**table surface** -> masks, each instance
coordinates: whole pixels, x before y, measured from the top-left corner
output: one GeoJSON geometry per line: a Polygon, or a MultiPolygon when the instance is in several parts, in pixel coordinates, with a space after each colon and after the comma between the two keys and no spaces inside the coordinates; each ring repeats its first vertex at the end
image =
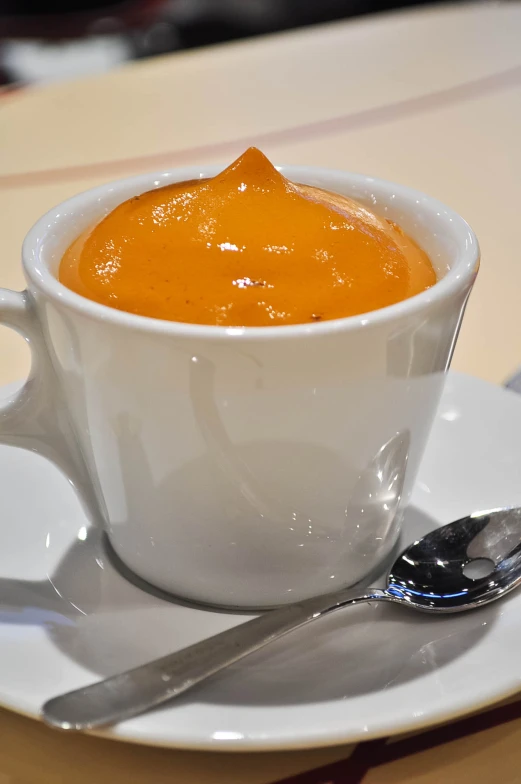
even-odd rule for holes
{"type": "MultiPolygon", "coordinates": [[[[448,203],[468,220],[480,238],[484,262],[466,314],[453,367],[499,383],[521,363],[521,332],[517,310],[521,281],[520,224],[521,182],[521,3],[445,6],[370,17],[163,57],[126,66],[103,76],[6,93],[0,99],[0,285],[20,289],[24,286],[20,265],[20,244],[29,227],[47,209],[77,192],[106,181],[144,171],[212,161],[227,163],[251,144],[259,145],[274,162],[327,166],[359,171],[412,185],[448,203]]],[[[63,736],[20,716],[0,711],[0,781],[12,784],[40,782],[181,782],[185,784],[270,782],[351,754],[349,747],[292,753],[231,755],[151,749],[82,736],[63,736]]],[[[511,706],[468,732],[454,728],[440,756],[437,737],[392,761],[360,774],[352,781],[427,784],[439,781],[487,782],[498,776],[504,782],[517,782],[516,752],[521,738],[521,709],[511,706]]],[[[25,376],[29,362],[27,347],[13,332],[0,327],[0,384],[25,376]]]]}

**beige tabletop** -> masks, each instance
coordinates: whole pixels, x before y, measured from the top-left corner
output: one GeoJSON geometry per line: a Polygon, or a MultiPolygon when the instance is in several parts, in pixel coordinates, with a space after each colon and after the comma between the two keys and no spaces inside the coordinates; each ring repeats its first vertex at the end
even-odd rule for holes
{"type": "MultiPolygon", "coordinates": [[[[148,170],[209,161],[228,162],[252,143],[258,145],[276,162],[310,164],[355,170],[412,185],[450,204],[472,224],[482,244],[483,262],[454,359],[455,368],[499,383],[521,363],[521,259],[520,224],[521,182],[521,3],[480,4],[386,14],[131,64],[101,77],[5,93],[0,99],[0,285],[23,289],[19,250],[25,232],[42,213],[68,196],[107,180],[148,170]]],[[[0,782],[169,782],[226,784],[271,781],[348,755],[347,748],[289,753],[233,756],[141,748],[92,738],[60,736],[29,720],[0,711],[0,782]]],[[[521,723],[514,716],[506,733],[495,728],[479,731],[480,742],[465,736],[446,745],[444,780],[488,782],[499,767],[490,750],[500,744],[507,754],[521,740],[521,723]],[[471,779],[467,763],[470,757],[475,762],[471,779]]],[[[378,767],[366,775],[363,782],[439,782],[435,749],[378,767]]],[[[27,373],[28,355],[22,339],[0,327],[0,384],[17,379],[27,373]]],[[[508,766],[503,771],[503,781],[520,781],[508,766]]]]}

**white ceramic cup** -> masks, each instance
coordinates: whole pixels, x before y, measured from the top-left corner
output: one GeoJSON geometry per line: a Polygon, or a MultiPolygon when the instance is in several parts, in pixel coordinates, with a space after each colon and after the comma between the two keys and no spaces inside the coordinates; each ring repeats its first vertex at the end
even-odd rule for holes
{"type": "Polygon", "coordinates": [[[393,548],[441,393],[465,306],[479,265],[477,239],[463,219],[436,200],[405,187],[345,172],[304,167],[280,167],[288,178],[354,197],[402,226],[428,253],[440,279],[433,288],[398,304],[360,316],[305,325],[232,329],[170,322],[133,315],[95,303],[67,289],[56,278],[61,255],[76,236],[129,197],[171,182],[215,175],[218,167],[189,168],[107,184],[70,199],[40,218],[22,245],[27,289],[24,293],[0,290],[0,321],[25,335],[33,350],[33,367],[24,388],[0,414],[0,440],[38,450],[61,465],[86,496],[91,510],[102,521],[115,552],[138,576],[178,596],[210,604],[235,607],[270,607],[356,583],[376,568],[393,548]]]}

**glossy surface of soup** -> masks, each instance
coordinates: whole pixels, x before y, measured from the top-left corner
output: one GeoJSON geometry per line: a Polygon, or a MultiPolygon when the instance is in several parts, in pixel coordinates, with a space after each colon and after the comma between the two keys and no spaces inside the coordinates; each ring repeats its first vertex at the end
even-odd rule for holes
{"type": "Polygon", "coordinates": [[[292,183],[279,173],[259,150],[251,148],[213,179],[177,183],[144,193],[125,202],[74,241],[64,255],[59,270],[60,281],[79,294],[110,307],[147,316],[181,322],[236,327],[308,323],[360,314],[390,305],[425,290],[437,281],[428,256],[397,226],[349,198],[309,186],[292,183]]]}

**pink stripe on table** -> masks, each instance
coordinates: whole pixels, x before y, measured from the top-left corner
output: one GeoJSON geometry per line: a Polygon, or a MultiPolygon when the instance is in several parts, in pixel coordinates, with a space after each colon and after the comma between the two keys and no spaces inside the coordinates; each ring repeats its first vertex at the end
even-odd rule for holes
{"type": "Polygon", "coordinates": [[[521,700],[489,709],[483,712],[405,739],[390,742],[386,739],[375,740],[359,744],[349,758],[316,769],[295,775],[274,784],[362,784],[367,773],[372,769],[480,732],[521,719],[521,700]]]}
{"type": "Polygon", "coordinates": [[[85,178],[102,176],[108,180],[116,176],[131,174],[137,170],[153,170],[193,163],[215,158],[225,158],[238,154],[249,146],[285,145],[376,126],[469,101],[507,89],[521,85],[521,64],[498,73],[460,84],[443,90],[377,107],[305,124],[216,143],[202,145],[184,149],[117,160],[35,171],[10,174],[0,176],[0,188],[7,189],[50,184],[85,178]]]}

